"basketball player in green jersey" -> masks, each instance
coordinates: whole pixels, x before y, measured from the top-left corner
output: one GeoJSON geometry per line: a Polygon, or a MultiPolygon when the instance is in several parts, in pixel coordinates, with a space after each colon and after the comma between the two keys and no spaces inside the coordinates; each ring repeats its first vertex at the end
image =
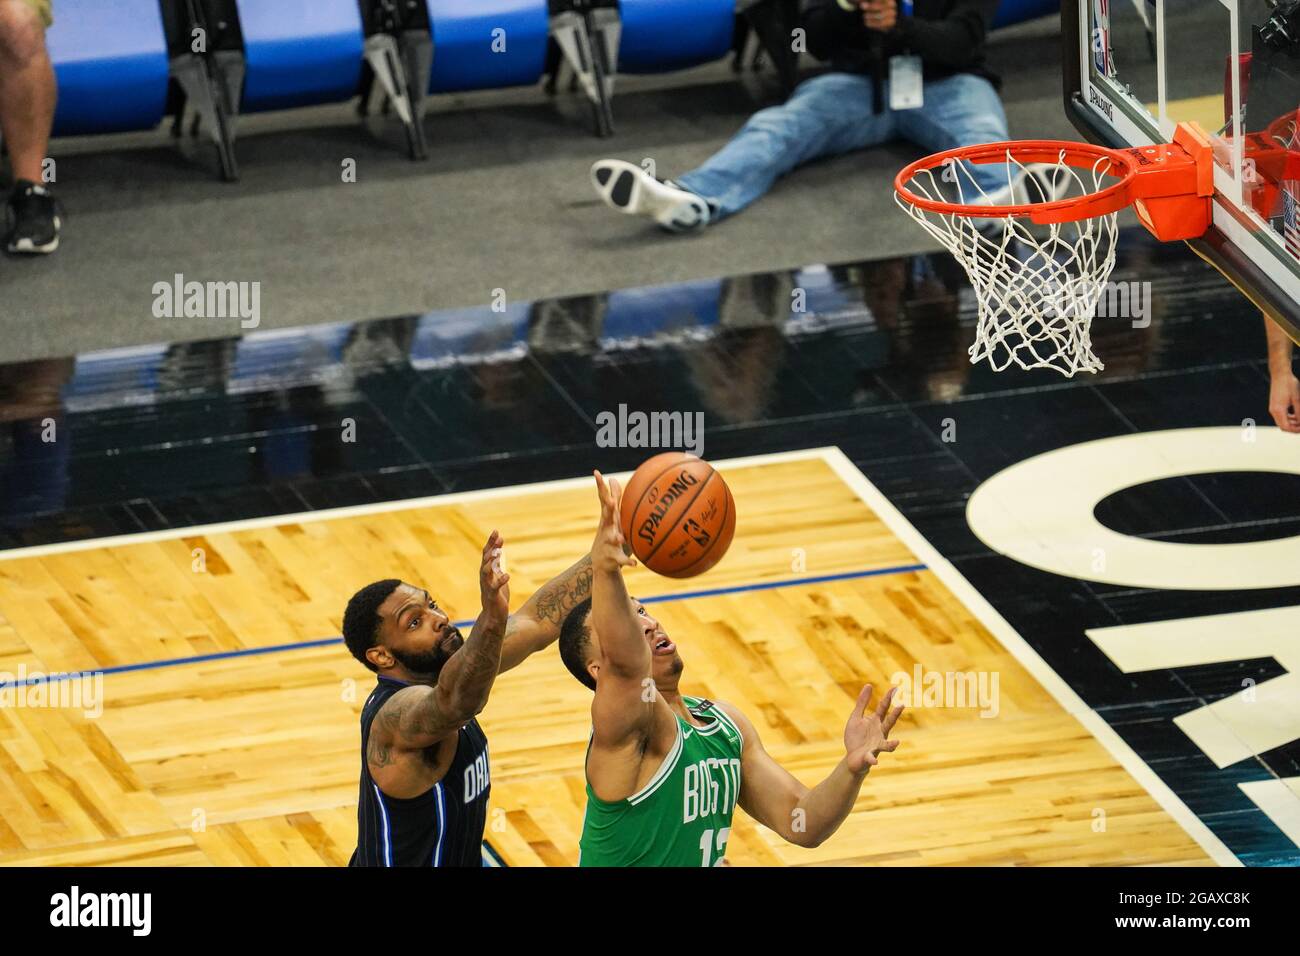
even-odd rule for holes
{"type": "Polygon", "coordinates": [[[750,815],[794,844],[813,848],[833,834],[850,812],[864,780],[880,753],[895,751],[899,741],[887,739],[903,708],[889,709],[896,689],[892,687],[873,711],[867,711],[872,687],[862,689],[844,732],[845,755],[825,780],[809,790],[765,752],[752,723],[735,706],[681,695],[678,684],[684,665],[673,642],[641,603],[627,595],[621,569],[634,565],[619,528],[620,488],[595,473],[602,513],[591,555],[593,577],[591,599],[570,612],[561,631],[560,652],[572,674],[596,692],[592,707],[593,730],[586,758],[587,806],[579,853],[581,866],[715,866],[723,864],[734,808],[739,803],[750,815]]]}

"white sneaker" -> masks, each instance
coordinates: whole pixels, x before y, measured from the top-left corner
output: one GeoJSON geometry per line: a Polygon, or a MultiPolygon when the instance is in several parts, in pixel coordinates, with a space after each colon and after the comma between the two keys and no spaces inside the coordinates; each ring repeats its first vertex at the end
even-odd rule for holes
{"type": "Polygon", "coordinates": [[[606,204],[626,214],[643,216],[651,219],[662,227],[675,232],[687,232],[702,229],[711,220],[711,206],[705,199],[669,181],[661,181],[633,163],[615,159],[602,159],[592,165],[591,172],[592,185],[606,204]]]}

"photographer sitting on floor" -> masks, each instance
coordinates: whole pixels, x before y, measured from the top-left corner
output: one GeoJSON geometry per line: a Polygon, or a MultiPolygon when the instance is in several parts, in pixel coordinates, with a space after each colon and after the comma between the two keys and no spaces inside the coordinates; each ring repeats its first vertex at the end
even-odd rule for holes
{"type": "MultiPolygon", "coordinates": [[[[984,38],[999,0],[916,0],[915,9],[905,0],[901,16],[897,0],[805,0],[802,20],[811,54],[830,62],[834,70],[802,82],[785,104],[757,112],[727,145],[698,168],[673,180],[660,180],[634,164],[616,159],[599,160],[591,169],[593,184],[606,203],[625,213],[646,216],[670,231],[694,231],[744,208],[768,191],[778,178],[804,164],[900,138],[911,141],[929,152],[1008,139],[1006,119],[997,91],[998,79],[984,64],[984,38]]],[[[1009,190],[1005,164],[967,165],[977,185],[992,198],[1009,190]]]]}

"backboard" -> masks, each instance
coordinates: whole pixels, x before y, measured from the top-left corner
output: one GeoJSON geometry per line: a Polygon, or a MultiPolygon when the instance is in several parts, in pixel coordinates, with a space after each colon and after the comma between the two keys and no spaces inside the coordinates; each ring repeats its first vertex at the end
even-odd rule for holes
{"type": "Polygon", "coordinates": [[[1066,112],[1080,133],[1096,144],[1119,148],[1171,141],[1178,122],[1195,121],[1209,134],[1214,146],[1215,193],[1212,229],[1189,245],[1228,277],[1250,299],[1300,341],[1300,0],[1064,0],[1062,7],[1064,85],[1066,112]]]}

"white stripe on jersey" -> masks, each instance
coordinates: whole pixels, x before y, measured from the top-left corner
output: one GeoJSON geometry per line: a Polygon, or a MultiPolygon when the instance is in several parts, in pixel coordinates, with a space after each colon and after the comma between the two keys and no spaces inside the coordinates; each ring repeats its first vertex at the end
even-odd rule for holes
{"type": "Polygon", "coordinates": [[[389,867],[393,867],[389,824],[385,805],[384,804],[382,794],[377,786],[372,783],[380,809],[381,816],[384,833],[384,852],[385,866],[389,867]]]}
{"type": "Polygon", "coordinates": [[[438,821],[438,835],[433,856],[433,867],[440,866],[441,851],[445,832],[445,808],[442,783],[440,780],[435,786],[438,821]]]}

